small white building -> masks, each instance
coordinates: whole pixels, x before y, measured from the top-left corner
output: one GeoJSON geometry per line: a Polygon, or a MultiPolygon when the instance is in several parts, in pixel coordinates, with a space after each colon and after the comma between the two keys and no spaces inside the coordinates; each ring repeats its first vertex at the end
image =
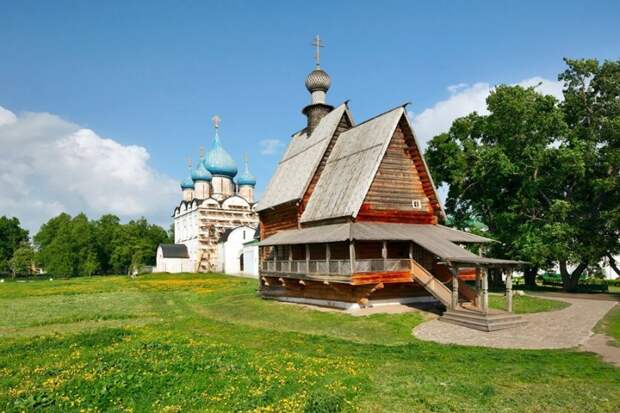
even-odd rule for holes
{"type": "Polygon", "coordinates": [[[181,273],[182,272],[196,272],[196,265],[194,260],[190,258],[188,251],[187,246],[183,244],[159,244],[156,255],[156,266],[154,270],[156,272],[181,273]]]}
{"type": "Polygon", "coordinates": [[[258,278],[259,268],[259,253],[258,244],[259,240],[255,237],[256,238],[248,242],[244,243],[243,248],[243,264],[242,273],[247,276],[255,278],[258,278]]]}
{"type": "MultiPolygon", "coordinates": [[[[258,263],[251,265],[249,260],[245,256],[246,253],[244,244],[253,241],[256,234],[256,229],[246,225],[228,229],[224,232],[220,238],[218,243],[217,264],[217,271],[233,275],[249,275],[258,276],[258,263]]],[[[249,247],[248,251],[252,251],[257,261],[258,257],[258,247],[255,246],[256,252],[249,247]]]]}

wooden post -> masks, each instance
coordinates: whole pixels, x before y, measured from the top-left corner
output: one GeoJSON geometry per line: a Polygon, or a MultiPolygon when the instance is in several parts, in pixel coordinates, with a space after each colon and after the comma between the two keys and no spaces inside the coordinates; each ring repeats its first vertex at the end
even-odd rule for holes
{"type": "Polygon", "coordinates": [[[487,268],[484,268],[482,274],[482,303],[481,308],[484,314],[488,313],[488,273],[487,268]]]}
{"type": "Polygon", "coordinates": [[[481,281],[481,271],[479,266],[476,266],[475,284],[476,290],[476,300],[475,305],[480,308],[481,306],[481,292],[482,288],[481,281]]]}
{"type": "Polygon", "coordinates": [[[508,269],[506,273],[506,289],[507,307],[507,311],[512,313],[513,309],[512,296],[512,269],[508,269]]]}
{"type": "Polygon", "coordinates": [[[349,241],[349,250],[350,266],[351,274],[352,276],[355,272],[356,259],[355,246],[354,240],[349,241]]]}
{"type": "Polygon", "coordinates": [[[325,258],[326,264],[326,273],[329,274],[330,272],[330,262],[331,254],[329,242],[325,244],[326,248],[326,260],[325,258]]]}
{"type": "Polygon", "coordinates": [[[293,256],[292,245],[288,245],[288,270],[291,274],[293,271],[292,265],[293,266],[292,260],[293,256]]]}
{"type": "Polygon", "coordinates": [[[274,272],[277,272],[277,246],[273,246],[273,256],[274,268],[274,272]]]}
{"type": "Polygon", "coordinates": [[[382,244],[382,249],[383,267],[383,271],[386,271],[386,264],[388,252],[387,254],[387,241],[383,241],[382,244]]]}
{"type": "Polygon", "coordinates": [[[452,267],[450,268],[452,275],[452,297],[451,306],[452,310],[456,310],[458,306],[458,301],[459,297],[458,290],[459,285],[458,276],[458,267],[452,267]]]}
{"type": "Polygon", "coordinates": [[[309,244],[305,244],[305,251],[306,269],[306,274],[309,274],[310,272],[309,263],[310,265],[310,248],[309,244]]]}
{"type": "Polygon", "coordinates": [[[413,271],[414,266],[413,265],[414,258],[413,257],[413,243],[411,242],[409,242],[409,249],[408,253],[409,261],[409,270],[412,271],[413,271]]]}

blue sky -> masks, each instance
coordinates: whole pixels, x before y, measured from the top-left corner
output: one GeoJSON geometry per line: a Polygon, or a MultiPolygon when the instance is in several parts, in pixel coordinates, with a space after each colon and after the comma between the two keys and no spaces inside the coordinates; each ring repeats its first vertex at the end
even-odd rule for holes
{"type": "MultiPolygon", "coordinates": [[[[563,68],[563,56],[620,59],[620,3],[609,1],[508,2],[316,1],[311,2],[169,1],[130,2],[38,1],[4,2],[0,18],[0,106],[23,122],[28,113],[51,114],[64,122],[93,131],[97,137],[110,139],[124,148],[144,147],[142,167],[162,178],[162,186],[184,177],[187,156],[197,158],[199,145],[209,146],[213,135],[210,119],[216,113],[223,119],[221,133],[225,147],[240,164],[245,150],[249,152],[252,171],[257,175],[259,193],[264,188],[291,133],[305,125],[300,111],[310,98],[302,82],[313,66],[312,38],[318,32],[327,45],[322,51],[322,66],[333,78],[327,101],[335,105],[348,98],[357,122],[404,102],[411,101],[413,117],[479,84],[519,83],[527,79],[540,78],[553,81],[563,68]],[[278,139],[282,143],[273,154],[261,154],[261,141],[278,139]]],[[[48,194],[41,202],[56,206],[36,212],[24,212],[31,228],[36,228],[37,222],[62,209],[75,213],[79,208],[98,214],[107,208],[89,200],[88,190],[74,192],[76,200],[69,199],[73,193],[57,181],[36,191],[48,194]]],[[[144,213],[162,223],[173,204],[155,210],[136,207],[126,217],[144,213]]],[[[3,146],[20,141],[19,130],[2,135],[3,146]]],[[[0,214],[17,214],[16,202],[0,204],[0,214]]],[[[148,200],[154,203],[169,202],[170,193],[148,200]]],[[[55,162],[52,158],[34,162],[55,162]]],[[[25,159],[23,154],[10,159],[25,159]]]]}

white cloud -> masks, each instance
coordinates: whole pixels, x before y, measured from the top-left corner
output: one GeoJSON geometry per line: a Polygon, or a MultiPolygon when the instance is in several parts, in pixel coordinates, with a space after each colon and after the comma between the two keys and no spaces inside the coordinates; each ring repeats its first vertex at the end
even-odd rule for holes
{"type": "Polygon", "coordinates": [[[7,110],[0,106],[0,126],[13,123],[17,120],[17,117],[11,111],[7,110]]]}
{"type": "Polygon", "coordinates": [[[34,232],[48,219],[63,211],[73,214],[84,212],[93,218],[105,213],[112,213],[126,219],[144,216],[157,223],[165,225],[169,220],[170,210],[178,199],[177,182],[149,166],[149,155],[146,149],[140,146],[126,145],[102,137],[92,130],[83,128],[52,114],[44,113],[27,113],[17,116],[7,109],[0,107],[0,195],[0,215],[17,216],[27,228],[34,232]]]}
{"type": "MultiPolygon", "coordinates": [[[[472,85],[461,83],[447,87],[451,95],[448,99],[441,101],[417,114],[412,115],[415,130],[421,144],[424,148],[427,142],[438,134],[448,131],[453,121],[458,118],[469,114],[475,111],[481,114],[487,114],[486,100],[493,87],[488,83],[480,82],[472,85]]],[[[550,94],[561,100],[562,96],[562,82],[550,80],[539,77],[534,77],[521,81],[516,84],[526,87],[537,86],[536,90],[543,94],[550,94]]]]}
{"type": "Polygon", "coordinates": [[[276,153],[284,144],[278,139],[264,139],[259,142],[260,148],[260,153],[264,155],[271,155],[276,153]]]}

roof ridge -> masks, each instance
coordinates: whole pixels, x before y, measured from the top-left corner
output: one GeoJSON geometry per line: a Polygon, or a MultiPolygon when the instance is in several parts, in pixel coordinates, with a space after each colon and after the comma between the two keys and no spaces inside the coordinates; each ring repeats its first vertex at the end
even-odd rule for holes
{"type": "Polygon", "coordinates": [[[402,108],[403,109],[411,102],[407,102],[404,104],[400,105],[376,115],[368,119],[367,119],[360,123],[352,127],[349,131],[354,129],[364,124],[377,119],[394,111],[402,108]]]}

